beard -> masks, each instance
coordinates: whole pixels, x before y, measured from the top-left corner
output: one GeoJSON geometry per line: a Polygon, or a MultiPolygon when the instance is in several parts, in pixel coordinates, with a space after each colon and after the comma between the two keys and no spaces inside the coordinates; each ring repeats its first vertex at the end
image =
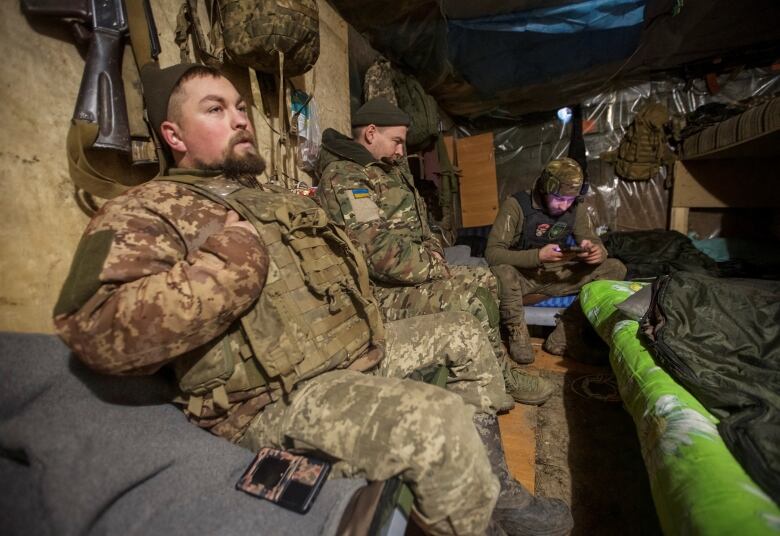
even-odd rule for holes
{"type": "Polygon", "coordinates": [[[208,164],[201,161],[195,161],[196,167],[200,169],[214,171],[221,171],[227,179],[233,180],[246,187],[254,188],[260,186],[255,177],[264,171],[266,166],[265,161],[257,152],[257,144],[254,136],[250,132],[242,131],[233,136],[227,146],[220,162],[208,164]],[[236,145],[248,141],[254,148],[256,152],[248,152],[241,155],[237,154],[235,150],[236,145]]]}

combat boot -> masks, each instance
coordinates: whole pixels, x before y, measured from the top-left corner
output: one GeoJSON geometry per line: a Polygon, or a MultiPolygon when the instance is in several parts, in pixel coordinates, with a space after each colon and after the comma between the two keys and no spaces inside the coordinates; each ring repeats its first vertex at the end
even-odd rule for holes
{"type": "Polygon", "coordinates": [[[549,399],[554,390],[554,385],[550,382],[538,376],[532,375],[525,371],[505,356],[499,358],[499,363],[502,369],[506,391],[516,402],[528,405],[541,405],[549,399]]]}
{"type": "Polygon", "coordinates": [[[568,505],[560,499],[552,499],[534,496],[512,477],[507,466],[501,440],[497,417],[478,412],[474,417],[475,426],[486,449],[493,471],[499,479],[501,490],[493,514],[493,520],[498,523],[508,535],[541,536],[562,536],[569,533],[573,526],[573,520],[568,505]]]}
{"type": "Polygon", "coordinates": [[[600,365],[606,363],[609,349],[591,327],[581,307],[579,299],[577,299],[558,318],[556,326],[543,343],[542,349],[550,354],[568,357],[581,362],[600,365]]]}
{"type": "Polygon", "coordinates": [[[548,353],[555,355],[562,356],[566,351],[568,344],[580,339],[585,327],[588,322],[581,307],[579,297],[573,301],[571,305],[562,312],[557,320],[555,328],[548,336],[544,342],[543,349],[548,353]]]}
{"type": "Polygon", "coordinates": [[[512,359],[519,364],[529,364],[533,362],[535,358],[529,335],[528,329],[524,321],[517,323],[505,324],[508,334],[508,338],[509,352],[512,359]]]}

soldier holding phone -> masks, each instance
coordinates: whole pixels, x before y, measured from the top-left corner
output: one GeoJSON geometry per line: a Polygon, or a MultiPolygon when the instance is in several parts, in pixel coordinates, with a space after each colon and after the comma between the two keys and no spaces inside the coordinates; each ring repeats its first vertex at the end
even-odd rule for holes
{"type": "MultiPolygon", "coordinates": [[[[588,190],[580,164],[570,158],[560,158],[547,164],[531,190],[519,192],[505,200],[502,204],[489,236],[485,255],[500,283],[500,309],[502,321],[509,332],[511,357],[519,363],[530,363],[535,360],[524,318],[523,301],[527,295],[563,296],[577,292],[583,285],[596,279],[624,279],[625,267],[617,259],[607,259],[607,251],[593,229],[586,210],[578,210],[578,201],[588,190]]],[[[544,343],[545,350],[556,355],[563,355],[572,338],[578,337],[585,320],[577,300],[559,319],[557,326],[544,343]]]]}

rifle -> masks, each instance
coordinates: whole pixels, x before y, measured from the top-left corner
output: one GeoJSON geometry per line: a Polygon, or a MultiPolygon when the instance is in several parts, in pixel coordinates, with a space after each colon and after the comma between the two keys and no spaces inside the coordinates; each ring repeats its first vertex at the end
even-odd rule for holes
{"type": "Polygon", "coordinates": [[[124,41],[128,26],[122,0],[21,0],[22,11],[29,16],[43,16],[60,18],[72,25],[77,40],[90,42],[75,109],[73,119],[99,125],[97,138],[91,147],[101,149],[111,149],[129,153],[131,149],[127,110],[121,73],[124,41]]]}

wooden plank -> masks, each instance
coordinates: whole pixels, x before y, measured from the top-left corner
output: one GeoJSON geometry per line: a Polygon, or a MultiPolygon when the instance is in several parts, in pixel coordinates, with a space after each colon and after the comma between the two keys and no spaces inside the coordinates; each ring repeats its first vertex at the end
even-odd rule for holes
{"type": "Polygon", "coordinates": [[[747,207],[773,207],[780,206],[780,182],[775,161],[770,159],[752,158],[750,159],[730,159],[679,161],[675,162],[674,171],[674,182],[671,207],[704,208],[747,207]]]}
{"type": "Polygon", "coordinates": [[[688,222],[690,209],[685,207],[672,207],[671,209],[669,229],[687,235],[689,223],[688,222]]]}
{"type": "Polygon", "coordinates": [[[456,147],[458,166],[462,172],[460,180],[460,195],[462,222],[463,227],[475,227],[493,224],[498,208],[498,198],[496,174],[492,132],[479,135],[456,139],[456,147]]]}
{"type": "Polygon", "coordinates": [[[508,412],[499,416],[499,423],[507,464],[512,475],[527,489],[533,494],[535,490],[536,427],[537,417],[537,407],[516,404],[514,408],[508,412]]]}

